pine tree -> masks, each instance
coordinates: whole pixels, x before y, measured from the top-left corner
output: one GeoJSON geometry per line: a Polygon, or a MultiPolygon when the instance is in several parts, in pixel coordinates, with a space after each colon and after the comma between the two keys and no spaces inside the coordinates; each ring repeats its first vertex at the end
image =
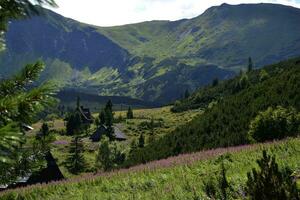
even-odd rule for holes
{"type": "Polygon", "coordinates": [[[141,148],[143,148],[145,144],[145,139],[143,134],[144,133],[140,134],[138,147],[139,146],[141,148]]]}
{"type": "Polygon", "coordinates": [[[214,87],[218,85],[219,83],[219,79],[217,78],[216,77],[213,81],[212,86],[214,87]]]}
{"type": "Polygon", "coordinates": [[[130,106],[128,108],[127,115],[127,119],[133,119],[134,118],[133,113],[133,112],[130,106]]]}
{"type": "Polygon", "coordinates": [[[253,69],[253,64],[252,59],[250,56],[248,59],[248,72],[252,71],[253,69]]]}
{"type": "MultiPolygon", "coordinates": [[[[38,87],[32,87],[32,82],[38,79],[40,73],[44,68],[44,64],[39,61],[35,63],[26,65],[20,73],[9,79],[0,80],[0,169],[0,184],[11,182],[18,176],[18,169],[20,168],[15,161],[18,158],[22,159],[20,144],[24,142],[24,138],[21,132],[20,125],[23,123],[30,123],[35,115],[44,108],[50,106],[54,99],[49,95],[53,92],[53,88],[48,84],[44,84],[38,87]]],[[[39,14],[37,8],[34,4],[40,4],[41,6],[46,4],[54,6],[55,5],[54,1],[42,0],[37,1],[21,0],[12,0],[8,1],[0,1],[0,51],[5,48],[4,41],[4,34],[7,29],[7,24],[9,20],[25,17],[29,17],[33,14],[39,14]]]]}
{"type": "Polygon", "coordinates": [[[190,93],[188,89],[186,89],[184,95],[185,99],[186,98],[190,97],[190,93]]]}
{"type": "Polygon", "coordinates": [[[262,200],[266,199],[279,200],[287,199],[285,200],[299,200],[300,198],[299,192],[297,188],[296,184],[291,175],[292,174],[290,169],[280,170],[276,161],[275,156],[271,157],[264,149],[262,157],[260,160],[257,160],[257,163],[260,169],[259,171],[253,167],[252,172],[247,174],[248,177],[246,191],[251,200],[262,200]]]}
{"type": "Polygon", "coordinates": [[[43,123],[41,128],[41,132],[43,136],[44,137],[48,136],[49,132],[49,128],[47,123],[43,123]]]}
{"type": "Polygon", "coordinates": [[[113,170],[111,169],[115,168],[123,163],[125,159],[125,154],[122,153],[115,142],[110,142],[108,138],[104,136],[101,140],[98,153],[96,159],[96,168],[99,169],[106,171],[113,170]]]}
{"type": "Polygon", "coordinates": [[[100,125],[105,125],[105,120],[106,116],[105,111],[103,108],[99,114],[100,125]]]}
{"type": "Polygon", "coordinates": [[[84,149],[84,147],[82,141],[78,135],[74,135],[70,145],[69,154],[67,160],[67,165],[66,165],[69,171],[74,174],[77,174],[84,171],[85,169],[86,163],[83,155],[84,149]]]}
{"type": "Polygon", "coordinates": [[[80,98],[81,97],[77,96],[76,105],[76,109],[79,110],[80,108],[80,98]]]}
{"type": "Polygon", "coordinates": [[[107,136],[108,136],[110,140],[114,140],[114,132],[113,123],[114,119],[112,109],[113,105],[111,101],[112,100],[109,100],[106,105],[105,110],[105,124],[107,127],[107,136]]]}
{"type": "Polygon", "coordinates": [[[77,111],[74,112],[70,114],[69,115],[67,119],[66,130],[67,130],[67,134],[70,135],[74,135],[79,134],[81,133],[83,129],[81,117],[80,113],[77,111]]]}

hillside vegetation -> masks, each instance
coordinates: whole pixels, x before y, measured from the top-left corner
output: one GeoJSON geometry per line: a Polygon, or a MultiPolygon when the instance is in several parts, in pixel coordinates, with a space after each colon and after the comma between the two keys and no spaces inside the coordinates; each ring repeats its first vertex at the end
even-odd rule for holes
{"type": "Polygon", "coordinates": [[[176,157],[151,163],[126,170],[104,174],[97,176],[86,176],[81,178],[44,185],[40,185],[3,192],[0,196],[1,200],[11,200],[22,199],[26,200],[33,199],[56,200],[65,199],[130,199],[208,199],[205,187],[209,181],[217,180],[221,171],[221,163],[224,163],[227,178],[232,188],[228,194],[228,199],[243,199],[245,194],[245,189],[247,177],[246,175],[253,167],[257,167],[256,160],[261,158],[261,150],[265,149],[271,154],[276,156],[280,169],[289,167],[293,170],[295,174],[299,173],[300,165],[299,152],[300,154],[300,139],[290,139],[285,141],[272,144],[257,145],[249,146],[243,146],[226,149],[219,149],[176,157]]]}
{"type": "Polygon", "coordinates": [[[25,63],[44,58],[47,67],[42,76],[41,81],[54,79],[57,85],[64,88],[79,88],[97,94],[108,96],[128,96],[161,103],[168,103],[179,98],[186,89],[193,91],[198,88],[210,84],[215,77],[221,80],[231,78],[238,70],[246,68],[247,59],[250,55],[253,59],[256,68],[298,55],[300,51],[300,11],[296,8],[273,4],[251,4],[235,5],[221,4],[223,5],[210,8],[198,17],[176,21],[154,21],[115,27],[98,27],[80,23],[57,14],[46,9],[44,15],[24,20],[12,21],[6,34],[6,51],[1,53],[0,58],[1,76],[6,76],[15,72],[25,63]]]}
{"type": "MultiPolygon", "coordinates": [[[[244,86],[237,92],[232,92],[236,87],[237,78],[222,84],[217,88],[228,88],[224,90],[225,96],[220,96],[218,89],[208,88],[210,96],[208,100],[203,104],[207,104],[216,97],[219,98],[207,108],[203,114],[196,116],[193,120],[178,128],[172,133],[151,143],[144,148],[134,151],[129,157],[127,165],[134,165],[138,163],[143,163],[152,160],[164,158],[182,153],[198,151],[198,150],[219,147],[223,147],[244,144],[250,142],[247,137],[251,121],[260,113],[271,107],[281,106],[286,108],[293,107],[298,113],[300,109],[300,58],[297,58],[269,66],[265,69],[269,71],[268,77],[264,79],[260,79],[254,74],[260,74],[264,69],[249,73],[250,79],[243,83],[244,86]]],[[[248,77],[248,74],[244,74],[243,77],[248,77]]],[[[293,133],[297,134],[298,130],[293,133]]],[[[203,94],[201,91],[199,94],[203,94]]]]}

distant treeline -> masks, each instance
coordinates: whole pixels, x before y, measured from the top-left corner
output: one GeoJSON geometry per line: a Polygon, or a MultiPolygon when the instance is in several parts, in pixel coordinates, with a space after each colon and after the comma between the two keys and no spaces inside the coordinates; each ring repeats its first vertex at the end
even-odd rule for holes
{"type": "Polygon", "coordinates": [[[150,102],[137,99],[129,98],[131,97],[113,96],[102,96],[94,94],[78,91],[74,89],[66,89],[59,92],[58,91],[57,98],[61,100],[61,104],[71,104],[71,102],[74,106],[77,98],[78,97],[80,97],[81,102],[87,102],[91,105],[96,105],[94,104],[101,105],[105,105],[108,100],[112,100],[115,105],[119,105],[124,104],[122,105],[127,106],[149,108],[161,106],[159,103],[154,102],[150,102]]]}
{"type": "Polygon", "coordinates": [[[246,73],[242,73],[237,77],[214,86],[208,87],[198,91],[189,98],[174,106],[175,111],[185,110],[196,107],[200,107],[205,108],[205,112],[195,118],[190,122],[178,128],[173,132],[155,141],[150,143],[143,148],[135,149],[128,157],[126,164],[128,166],[176,155],[183,153],[191,152],[218,147],[224,147],[249,143],[247,136],[250,124],[260,112],[266,111],[270,107],[274,107],[281,106],[285,108],[293,107],[298,113],[300,109],[300,58],[296,58],[276,64],[268,66],[260,70],[254,70],[246,73]]]}

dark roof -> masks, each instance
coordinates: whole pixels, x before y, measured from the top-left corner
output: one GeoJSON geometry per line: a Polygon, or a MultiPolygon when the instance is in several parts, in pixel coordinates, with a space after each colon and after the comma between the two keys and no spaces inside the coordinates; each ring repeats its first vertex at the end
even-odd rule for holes
{"type": "Polygon", "coordinates": [[[92,116],[89,108],[85,108],[82,106],[79,107],[79,113],[80,111],[82,118],[83,116],[84,121],[89,122],[93,123],[91,122],[93,122],[93,118],[92,116]]]}
{"type": "Polygon", "coordinates": [[[42,183],[47,183],[64,179],[64,177],[59,168],[54,158],[51,153],[52,152],[48,152],[44,157],[47,162],[47,167],[34,174],[30,174],[24,177],[20,177],[18,181],[15,183],[11,185],[9,185],[5,187],[1,187],[2,190],[5,189],[13,188],[22,187],[35,184],[42,183]]]}
{"type": "Polygon", "coordinates": [[[34,130],[34,128],[27,124],[24,124],[23,122],[22,127],[25,131],[29,131],[34,130]]]}
{"type": "Polygon", "coordinates": [[[127,138],[123,132],[117,127],[114,127],[114,130],[115,138],[121,140],[126,140],[127,138]]]}
{"type": "Polygon", "coordinates": [[[97,142],[101,140],[102,135],[105,134],[107,129],[106,128],[104,125],[101,125],[101,126],[97,128],[95,132],[90,136],[90,138],[93,142],[97,142]]]}
{"type": "MultiPolygon", "coordinates": [[[[90,138],[93,142],[97,142],[100,141],[103,134],[106,134],[107,128],[106,126],[102,125],[90,136],[90,138]]],[[[127,139],[126,135],[117,127],[116,126],[112,127],[114,128],[115,139],[118,140],[125,140],[127,139]]]]}

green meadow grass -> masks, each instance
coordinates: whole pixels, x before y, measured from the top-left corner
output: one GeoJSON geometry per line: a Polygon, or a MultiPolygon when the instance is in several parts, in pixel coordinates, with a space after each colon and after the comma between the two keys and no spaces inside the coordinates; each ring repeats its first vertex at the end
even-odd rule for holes
{"type": "Polygon", "coordinates": [[[299,172],[300,166],[300,138],[289,139],[279,142],[270,143],[217,149],[190,154],[153,162],[143,165],[127,169],[95,176],[91,175],[87,175],[76,179],[70,179],[66,181],[47,184],[49,185],[39,185],[3,192],[0,196],[0,200],[25,199],[37,199],[50,200],[70,199],[74,200],[85,199],[175,199],[207,199],[204,193],[203,182],[216,177],[220,175],[220,163],[223,161],[227,170],[227,177],[233,188],[233,192],[229,195],[231,199],[238,199],[237,196],[241,199],[244,194],[243,190],[247,179],[246,175],[253,167],[257,167],[256,162],[261,156],[262,149],[267,149],[269,153],[275,155],[280,168],[288,166],[295,172],[299,172]]]}

